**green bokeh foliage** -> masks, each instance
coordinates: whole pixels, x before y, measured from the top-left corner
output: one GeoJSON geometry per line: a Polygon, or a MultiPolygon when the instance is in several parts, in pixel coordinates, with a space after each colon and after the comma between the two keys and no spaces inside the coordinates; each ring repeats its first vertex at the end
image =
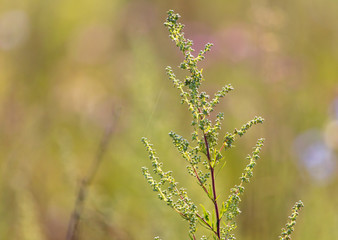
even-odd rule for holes
{"type": "MultiPolygon", "coordinates": [[[[324,134],[327,124],[332,121],[330,105],[338,93],[338,27],[337,2],[328,0],[271,2],[267,1],[215,1],[211,4],[204,1],[135,1],[80,1],[15,1],[3,0],[0,7],[0,94],[0,239],[64,239],[70,214],[72,210],[79,181],[89,168],[105,129],[112,121],[113,112],[119,112],[119,117],[108,150],[96,177],[90,189],[80,226],[80,239],[150,239],[155,235],[161,235],[165,239],[184,239],[186,226],[170,210],[163,208],[145,182],[139,170],[147,161],[143,146],[139,144],[140,137],[146,135],[155,143],[160,158],[176,160],[165,165],[176,173],[177,182],[186,179],[185,164],[170,143],[167,133],[172,130],[189,136],[189,113],[179,102],[176,90],[167,79],[164,69],[166,65],[176,66],[180,57],[167,35],[163,23],[168,9],[174,9],[183,16],[182,21],[191,27],[185,33],[198,46],[210,41],[215,45],[206,62],[201,64],[205,77],[209,82],[206,91],[213,93],[226,82],[230,82],[237,90],[214,111],[225,111],[225,130],[241,126],[244,120],[259,114],[265,117],[265,124],[254,129],[238,142],[227,160],[229,168],[219,175],[224,183],[225,192],[236,183],[245,164],[244,160],[258,133],[266,138],[265,146],[252,183],[247,188],[241,204],[242,214],[239,218],[238,239],[249,240],[277,238],[295,199],[302,199],[306,206],[297,223],[294,239],[337,239],[338,199],[337,168],[333,168],[333,175],[322,183],[312,178],[293,152],[294,139],[306,130],[315,129],[324,134]],[[4,30],[10,22],[11,30],[4,30]],[[7,40],[11,47],[4,47],[7,40]]],[[[190,192],[198,191],[193,182],[186,182],[190,192]]],[[[337,145],[333,152],[337,158],[337,145]]]]}

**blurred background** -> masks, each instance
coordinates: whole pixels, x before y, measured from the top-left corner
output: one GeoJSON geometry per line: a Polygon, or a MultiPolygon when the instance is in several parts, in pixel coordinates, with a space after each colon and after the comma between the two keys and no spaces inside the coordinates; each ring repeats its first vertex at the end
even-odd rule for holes
{"type": "Polygon", "coordinates": [[[126,0],[77,1],[73,0],[50,1],[46,0],[2,0],[0,7],[0,239],[41,240],[60,240],[65,238],[80,182],[91,167],[107,129],[113,128],[111,139],[94,180],[89,188],[78,231],[80,239],[109,239],[126,240],[151,239],[158,235],[164,239],[187,239],[187,224],[160,200],[141,175],[141,166],[150,166],[147,154],[140,140],[143,135],[150,139],[166,169],[173,170],[177,180],[186,187],[196,201],[205,201],[194,179],[189,178],[185,168],[186,164],[174,148],[168,135],[171,130],[190,139],[191,119],[186,106],[180,104],[179,94],[165,74],[165,66],[171,65],[180,77],[185,75],[177,67],[182,60],[182,56],[171,40],[163,24],[168,10],[173,9],[181,15],[187,37],[193,40],[195,49],[199,50],[209,41],[215,45],[200,65],[204,70],[206,81],[202,88],[212,95],[225,84],[231,83],[236,90],[226,96],[216,110],[225,112],[222,134],[241,126],[256,115],[264,116],[264,125],[257,126],[236,142],[236,147],[226,153],[227,165],[217,176],[219,197],[225,200],[231,187],[236,184],[246,163],[245,158],[255,144],[257,138],[266,137],[266,143],[251,183],[247,185],[241,204],[242,213],[238,219],[237,238],[242,240],[277,239],[294,203],[300,199],[306,204],[297,223],[294,239],[338,239],[338,43],[338,2],[329,0],[239,1],[214,0],[211,4],[201,0],[178,1],[126,0]]]}

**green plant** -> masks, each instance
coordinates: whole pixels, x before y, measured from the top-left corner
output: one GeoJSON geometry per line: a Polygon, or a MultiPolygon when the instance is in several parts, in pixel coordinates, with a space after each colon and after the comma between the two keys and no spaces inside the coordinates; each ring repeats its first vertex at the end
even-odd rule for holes
{"type": "MultiPolygon", "coordinates": [[[[197,56],[193,56],[192,41],[185,38],[182,24],[178,23],[179,15],[169,10],[167,21],[163,24],[169,29],[169,36],[184,55],[184,59],[179,68],[189,71],[183,82],[176,77],[171,67],[166,68],[169,79],[173,81],[175,87],[180,91],[181,103],[186,104],[192,115],[192,124],[193,130],[190,142],[174,132],[169,133],[173,143],[182,156],[189,164],[187,168],[190,175],[194,177],[204,193],[208,196],[213,206],[212,211],[208,210],[200,203],[201,212],[188,195],[187,191],[179,185],[173,176],[172,171],[164,171],[163,165],[159,160],[151,143],[145,138],[141,138],[148,152],[155,178],[146,167],[142,168],[143,174],[154,191],[158,192],[158,197],[174,210],[184,219],[190,223],[189,236],[192,240],[196,239],[197,223],[211,231],[212,238],[217,240],[236,239],[232,231],[237,227],[235,217],[240,213],[239,204],[241,200],[240,196],[244,193],[244,184],[249,182],[265,139],[259,139],[256,144],[251,155],[247,157],[248,163],[243,172],[238,185],[231,188],[228,198],[221,202],[216,187],[215,170],[224,166],[224,152],[231,148],[236,138],[243,136],[252,126],[263,122],[263,117],[257,117],[231,132],[227,132],[223,138],[219,139],[219,134],[224,113],[218,113],[214,122],[209,119],[215,107],[226,94],[234,88],[229,83],[216,93],[212,99],[204,92],[198,91],[203,80],[202,70],[197,67],[198,62],[204,59],[206,54],[212,47],[212,43],[207,43],[204,49],[199,52],[197,56]]],[[[292,222],[287,225],[287,229],[282,231],[282,239],[288,239],[294,224],[295,217],[291,217],[292,222]]],[[[299,202],[293,215],[297,214],[303,203],[299,202]]],[[[208,237],[201,236],[202,240],[208,237]]]]}
{"type": "Polygon", "coordinates": [[[294,226],[296,223],[296,219],[299,214],[299,212],[304,205],[303,205],[302,201],[299,201],[293,206],[291,216],[290,214],[289,219],[290,221],[286,224],[286,228],[283,228],[282,231],[280,238],[280,240],[289,240],[291,239],[291,235],[294,230],[294,226]]]}

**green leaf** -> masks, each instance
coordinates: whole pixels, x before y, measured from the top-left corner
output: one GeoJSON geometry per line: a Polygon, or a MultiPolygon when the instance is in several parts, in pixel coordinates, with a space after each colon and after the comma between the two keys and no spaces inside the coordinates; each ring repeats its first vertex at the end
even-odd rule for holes
{"type": "Polygon", "coordinates": [[[210,216],[210,214],[205,208],[202,204],[199,205],[202,207],[203,213],[203,217],[206,222],[210,225],[211,225],[211,220],[209,216],[210,216]]]}
{"type": "Polygon", "coordinates": [[[213,192],[211,184],[209,184],[208,196],[212,201],[213,199],[213,192]]]}

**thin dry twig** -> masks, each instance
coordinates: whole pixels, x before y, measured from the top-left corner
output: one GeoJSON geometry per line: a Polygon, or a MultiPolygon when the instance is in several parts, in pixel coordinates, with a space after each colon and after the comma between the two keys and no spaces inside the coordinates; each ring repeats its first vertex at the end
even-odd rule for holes
{"type": "Polygon", "coordinates": [[[118,115],[115,111],[112,123],[105,129],[104,135],[99,145],[98,150],[87,173],[80,182],[79,188],[75,202],[74,207],[68,226],[66,240],[78,240],[78,230],[79,222],[83,209],[84,205],[88,192],[88,188],[94,179],[97,172],[105,154],[109,143],[111,139],[118,115]]]}

